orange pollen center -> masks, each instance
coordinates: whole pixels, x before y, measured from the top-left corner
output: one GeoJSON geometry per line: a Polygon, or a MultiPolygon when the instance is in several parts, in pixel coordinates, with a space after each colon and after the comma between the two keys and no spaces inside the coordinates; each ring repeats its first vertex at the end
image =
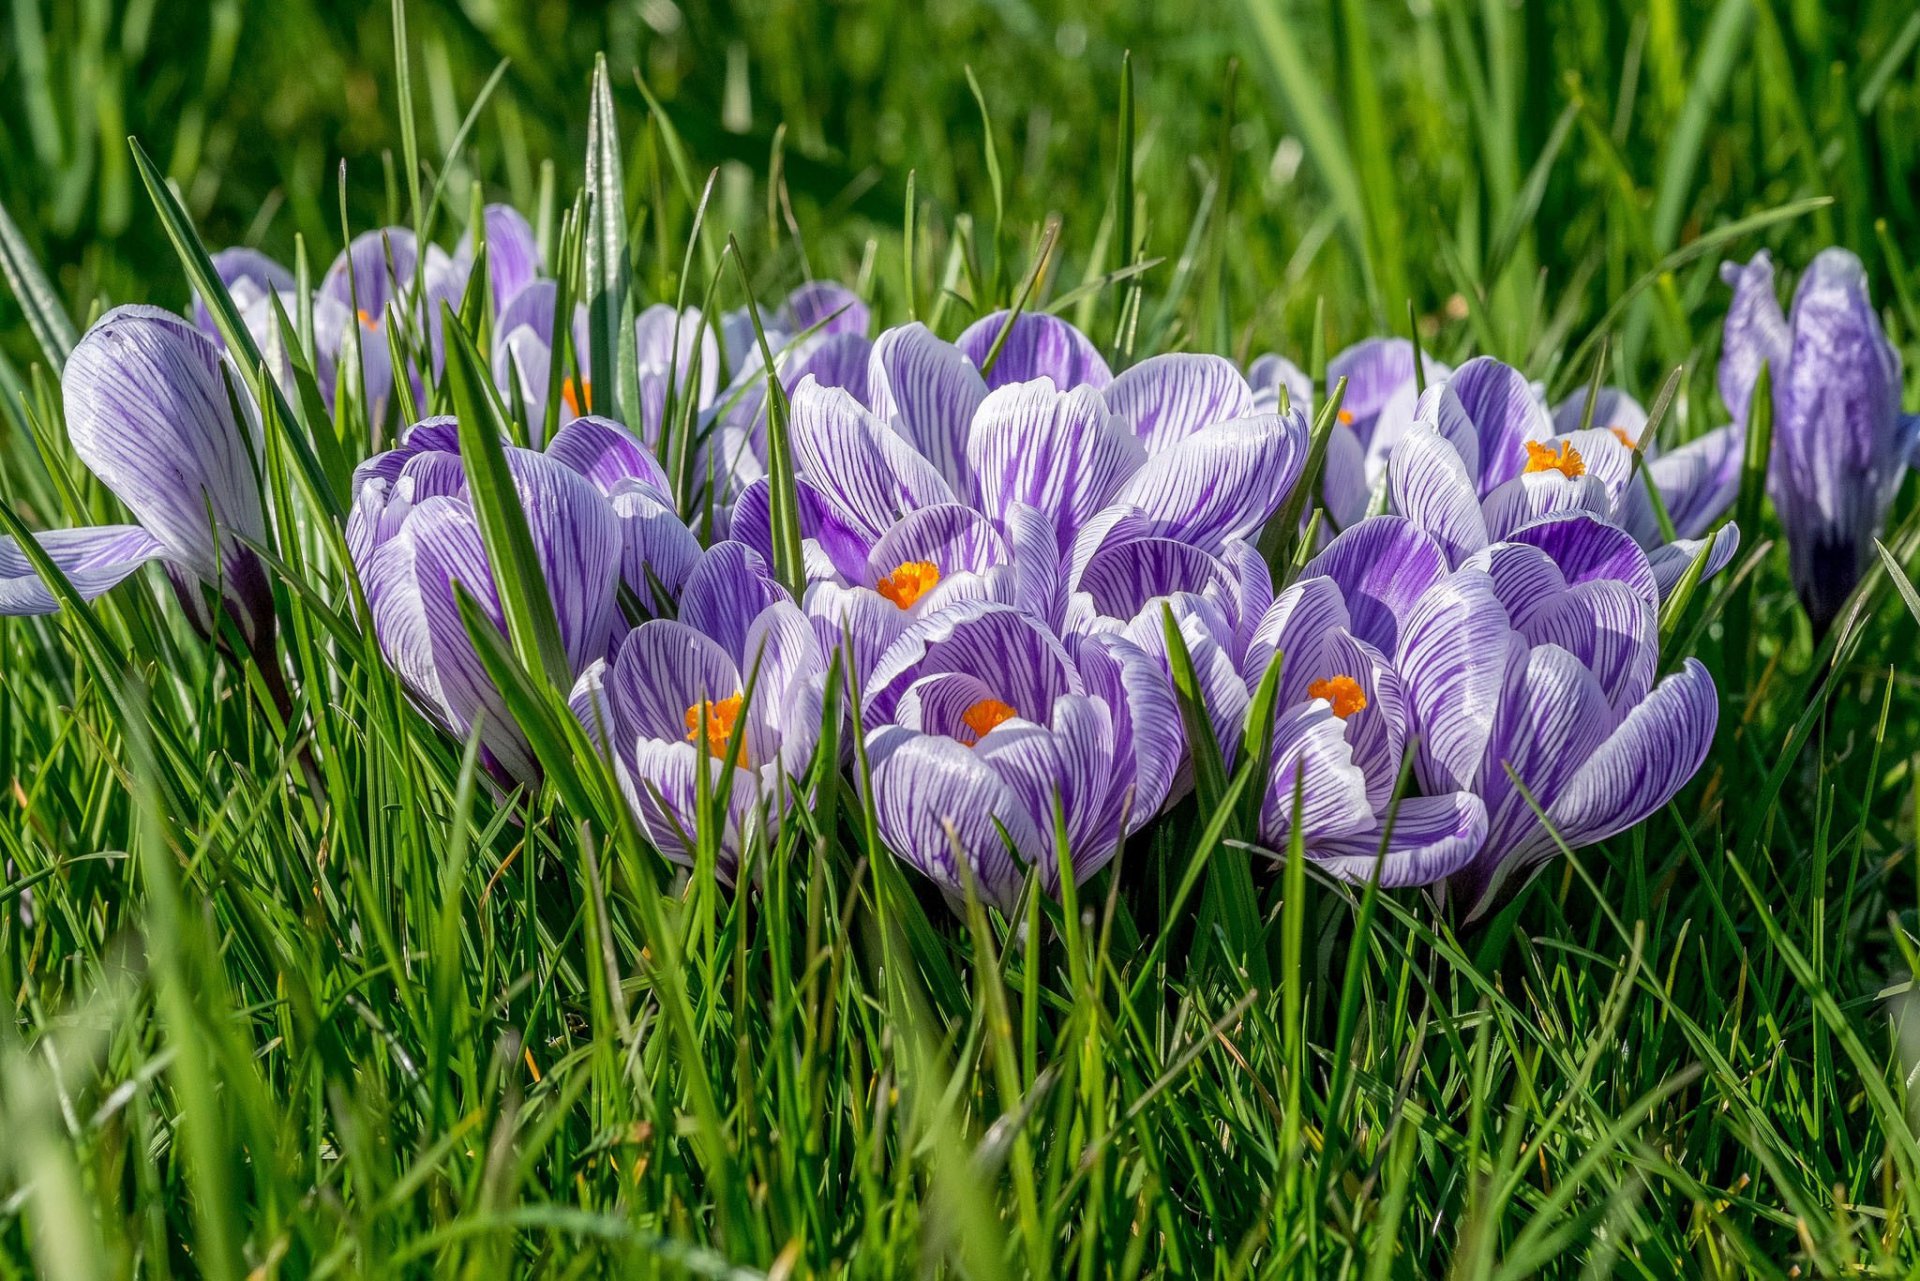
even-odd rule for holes
{"type": "Polygon", "coordinates": [[[742,696],[737,694],[714,702],[705,701],[688,707],[685,714],[688,741],[698,743],[703,740],[708,754],[716,758],[725,755],[729,740],[733,734],[742,703],[742,696]]]}
{"type": "Polygon", "coordinates": [[[900,565],[892,573],[880,578],[876,585],[878,593],[901,609],[909,609],[927,592],[940,582],[941,575],[936,565],[925,561],[910,561],[900,565]]]}
{"type": "Polygon", "coordinates": [[[988,698],[975,703],[962,714],[962,719],[977,741],[1005,722],[1016,717],[1017,713],[1013,707],[996,699],[988,698]]]}
{"type": "Polygon", "coordinates": [[[376,331],[378,326],[378,319],[366,309],[361,308],[357,310],[357,318],[360,325],[370,332],[376,331]]]}
{"type": "Polygon", "coordinates": [[[1339,422],[1343,425],[1351,426],[1355,421],[1355,416],[1353,412],[1347,409],[1343,408],[1338,411],[1337,418],[1339,422]]]}
{"type": "Polygon", "coordinates": [[[1586,469],[1582,458],[1569,442],[1560,442],[1557,446],[1530,441],[1525,443],[1529,458],[1524,470],[1528,474],[1556,470],[1571,480],[1584,474],[1586,469]]]}
{"type": "Polygon", "coordinates": [[[1344,720],[1366,708],[1368,700],[1358,681],[1349,675],[1340,674],[1327,679],[1312,682],[1307,689],[1310,697],[1327,701],[1337,718],[1344,720]]]}
{"type": "Polygon", "coordinates": [[[569,411],[577,417],[591,407],[591,381],[583,378],[577,383],[573,378],[569,377],[563,380],[561,396],[569,411]]]}
{"type": "Polygon", "coordinates": [[[1613,435],[1624,445],[1629,448],[1635,448],[1637,443],[1624,427],[1614,426],[1610,428],[1613,435]]]}

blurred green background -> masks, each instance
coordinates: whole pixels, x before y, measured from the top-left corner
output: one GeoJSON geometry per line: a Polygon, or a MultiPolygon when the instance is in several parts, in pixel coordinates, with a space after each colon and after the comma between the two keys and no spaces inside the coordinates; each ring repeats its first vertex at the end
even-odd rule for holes
{"type": "MultiPolygon", "coordinates": [[[[918,265],[925,290],[937,289],[956,215],[972,213],[979,273],[1005,294],[1028,266],[1045,217],[1063,220],[1052,296],[1126,262],[1112,226],[1124,51],[1132,50],[1137,110],[1134,187],[1141,254],[1164,260],[1145,274],[1140,345],[1278,346],[1303,357],[1316,301],[1324,296],[1333,344],[1406,323],[1409,298],[1439,351],[1492,350],[1544,376],[1585,377],[1555,366],[1637,279],[1704,231],[1809,196],[1833,196],[1832,206],[1776,223],[1730,248],[1774,247],[1789,266],[1831,241],[1860,251],[1890,307],[1901,279],[1896,256],[1919,257],[1920,9],[1912,0],[1346,0],[1034,5],[1021,0],[562,3],[557,0],[413,0],[408,10],[422,156],[437,161],[495,66],[510,62],[449,185],[462,210],[469,180],[530,209],[550,157],[563,198],[578,181],[591,60],[605,49],[615,76],[636,214],[645,206],[643,280],[656,293],[671,288],[690,211],[633,72],[662,103],[698,178],[722,165],[714,224],[737,233],[770,289],[809,274],[867,278],[887,320],[901,317],[900,224],[908,171],[913,169],[929,241],[918,265]],[[1005,190],[1004,265],[994,272],[994,190],[969,67],[983,92],[1005,190]],[[766,181],[780,149],[797,241],[766,181]]],[[[150,0],[10,0],[0,41],[0,196],[82,319],[94,302],[185,301],[185,283],[130,162],[124,136],[134,133],[180,187],[211,248],[247,241],[290,261],[295,232],[306,236],[319,271],[341,244],[340,161],[354,231],[395,219],[399,126],[390,6],[383,0],[168,3],[150,0]]],[[[1644,392],[1661,367],[1709,352],[1723,297],[1713,251],[1653,284],[1614,326],[1619,371],[1644,392]]],[[[16,306],[0,299],[4,349],[21,363],[33,355],[16,306]]],[[[982,300],[963,282],[950,324],[982,300]]],[[[1080,315],[1112,327],[1105,298],[1080,315]]],[[[1911,339],[1912,311],[1893,317],[1911,339]]]]}

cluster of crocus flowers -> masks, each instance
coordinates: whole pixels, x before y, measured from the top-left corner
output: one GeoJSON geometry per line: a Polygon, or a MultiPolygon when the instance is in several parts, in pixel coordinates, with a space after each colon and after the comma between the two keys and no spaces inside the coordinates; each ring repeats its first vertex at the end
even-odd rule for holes
{"type": "MultiPolygon", "coordinates": [[[[944,892],[1010,908],[1030,878],[1049,894],[1110,864],[1131,836],[1194,787],[1196,745],[1231,768],[1264,763],[1244,837],[1274,850],[1295,839],[1330,876],[1434,888],[1467,922],[1485,917],[1557,851],[1607,839],[1668,804],[1701,765],[1718,721],[1713,680],[1691,659],[1660,679],[1659,611],[1692,565],[1711,575],[1732,557],[1739,533],[1722,521],[1738,486],[1748,392],[1761,360],[1775,369],[1776,493],[1815,621],[1844,595],[1904,461],[1897,370],[1851,259],[1821,258],[1803,281],[1791,324],[1779,315],[1765,258],[1739,272],[1721,377],[1733,422],[1681,446],[1659,449],[1638,402],[1613,387],[1552,406],[1522,372],[1485,357],[1446,367],[1401,340],[1365,341],[1329,362],[1347,388],[1326,443],[1318,553],[1291,573],[1259,552],[1306,470],[1316,387],[1291,363],[1172,352],[1115,371],[1088,337],[1049,313],[987,314],[950,341],[917,323],[881,330],[851,290],[806,284],[760,318],[643,307],[633,325],[639,421],[628,422],[590,366],[583,310],[563,320],[524,219],[487,210],[492,374],[520,444],[502,443],[564,648],[570,708],[613,768],[639,827],[665,857],[690,864],[706,849],[729,879],[803,798],[809,776],[862,762],[880,837],[944,892]],[[769,386],[780,387],[801,560],[776,574],[769,386]],[[1191,663],[1203,719],[1184,717],[1173,672],[1191,663]],[[693,455],[662,466],[668,420],[686,422],[693,455]],[[865,732],[860,749],[822,724],[831,705],[865,732]]],[[[209,327],[144,307],[106,314],[74,351],[63,382],[72,444],[139,523],[42,535],[39,543],[87,598],[162,559],[207,631],[221,601],[254,647],[272,645],[272,599],[255,547],[268,539],[252,400],[209,327]]],[[[411,423],[355,471],[345,540],[380,650],[421,712],[455,739],[478,735],[487,770],[503,788],[540,786],[545,771],[477,653],[458,596],[503,633],[506,622],[453,418],[411,423]]],[[[405,377],[430,390],[445,342],[432,301],[466,295],[475,257],[464,245],[449,254],[390,229],[357,239],[313,297],[316,357],[342,363],[373,400],[397,387],[376,377],[392,323],[425,340],[405,377]],[[320,312],[333,307],[356,327],[348,342],[320,342],[320,312]]],[[[248,323],[294,286],[270,259],[232,250],[215,264],[248,323]]],[[[0,611],[47,612],[58,604],[20,548],[0,542],[0,611]]]]}

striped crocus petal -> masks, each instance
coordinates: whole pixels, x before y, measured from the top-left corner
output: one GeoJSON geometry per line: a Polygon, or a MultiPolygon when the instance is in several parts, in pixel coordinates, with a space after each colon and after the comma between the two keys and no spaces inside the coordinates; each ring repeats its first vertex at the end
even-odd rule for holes
{"type": "MultiPolygon", "coordinates": [[[[541,268],[539,250],[534,230],[523,215],[509,205],[491,202],[483,210],[488,266],[488,282],[495,316],[499,316],[508,304],[539,276],[541,268]]],[[[470,232],[462,235],[452,258],[460,265],[462,277],[470,270],[473,256],[472,236],[470,232]]]]}
{"type": "Polygon", "coordinates": [[[1396,652],[1406,617],[1428,588],[1444,576],[1448,568],[1445,554],[1431,536],[1401,516],[1379,516],[1368,519],[1341,534],[1303,569],[1302,578],[1328,577],[1340,587],[1354,634],[1388,655],[1396,652]]]}
{"type": "Polygon", "coordinates": [[[670,388],[676,403],[676,414],[682,413],[689,397],[697,410],[711,406],[718,391],[722,363],[719,338],[696,306],[677,311],[671,305],[659,302],[643,310],[634,321],[634,339],[637,356],[640,423],[641,436],[650,443],[657,444],[662,434],[670,388]]]}
{"type": "Polygon", "coordinates": [[[1744,455],[1745,429],[1727,424],[1652,459],[1647,466],[1678,537],[1698,538],[1730,507],[1738,492],[1744,455]]]}
{"type": "Polygon", "coordinates": [[[1148,653],[1115,634],[1084,638],[1077,654],[1079,670],[1089,694],[1104,701],[1112,714],[1115,759],[1130,762],[1132,794],[1120,798],[1126,807],[1128,832],[1137,830],[1157,814],[1171,794],[1185,748],[1182,722],[1163,670],[1148,653]]]}
{"type": "Polygon", "coordinates": [[[1406,796],[1374,829],[1318,839],[1307,852],[1321,868],[1344,880],[1363,884],[1377,876],[1382,888],[1435,885],[1472,864],[1486,839],[1488,819],[1483,801],[1470,792],[1453,792],[1435,796],[1406,796]]]}
{"type": "MultiPolygon", "coordinates": [[[[272,294],[292,291],[296,284],[293,273],[261,251],[247,247],[232,247],[211,255],[216,274],[237,308],[243,314],[254,304],[272,294]]],[[[220,341],[219,333],[204,299],[195,291],[193,317],[196,327],[212,341],[220,341]]],[[[289,316],[295,309],[289,306],[289,316]]]]}
{"type": "Polygon", "coordinates": [[[1504,541],[1534,546],[1547,553],[1570,584],[1599,579],[1613,579],[1625,583],[1656,609],[1660,598],[1659,587],[1647,557],[1628,532],[1589,511],[1568,511],[1545,516],[1511,532],[1504,541]]]}
{"type": "Polygon", "coordinates": [[[1450,564],[1456,565],[1489,542],[1486,516],[1466,461],[1454,445],[1432,426],[1419,422],[1402,437],[1391,452],[1387,472],[1388,494],[1392,509],[1432,537],[1444,551],[1450,564]]]}
{"type": "MultiPolygon", "coordinates": [[[[49,531],[34,535],[34,540],[61,571],[83,599],[91,600],[112,588],[146,564],[164,554],[159,542],[146,530],[135,524],[49,531]]],[[[32,615],[58,611],[60,604],[14,537],[0,538],[0,615],[32,615]]]]}
{"type": "Polygon", "coordinates": [[[1769,253],[1761,250],[1745,265],[1726,262],[1720,268],[1721,279],[1735,291],[1723,329],[1721,355],[1717,373],[1717,387],[1734,423],[1745,426],[1752,391],[1762,365],[1769,364],[1776,387],[1786,371],[1793,339],[1775,291],[1774,270],[1769,253]]]}
{"type": "Polygon", "coordinates": [[[1051,843],[1018,796],[975,750],[949,737],[921,733],[901,726],[887,725],[870,730],[866,742],[878,832],[889,847],[956,901],[970,884],[981,901],[1004,911],[1012,909],[1027,868],[1047,859],[1051,843]]]}
{"type": "Polygon", "coordinates": [[[1303,467],[1308,447],[1309,429],[1303,412],[1293,410],[1284,415],[1260,415],[1214,423],[1155,453],[1114,495],[1113,504],[1134,508],[1149,525],[1154,536],[1180,540],[1217,555],[1229,541],[1255,536],[1286,500],[1303,467]]]}
{"type": "MultiPolygon", "coordinates": [[[[348,248],[334,259],[322,281],[319,292],[370,317],[382,317],[389,300],[398,300],[412,291],[418,263],[417,244],[413,231],[398,226],[371,230],[354,237],[348,248]]],[[[433,245],[428,254],[444,259],[444,252],[433,245]]]]}
{"type": "Polygon", "coordinates": [[[416,703],[454,737],[465,738],[478,722],[487,758],[502,779],[532,787],[541,779],[539,766],[498,690],[488,678],[459,613],[454,583],[467,590],[496,628],[506,628],[477,525],[464,502],[436,496],[414,508],[394,536],[370,552],[358,568],[366,596],[370,621],[381,650],[416,703]]]}
{"type": "Polygon", "coordinates": [[[1108,503],[1117,488],[1140,468],[1145,455],[1124,419],[1114,413],[1096,390],[1084,387],[1061,393],[1048,378],[1006,385],[987,395],[972,416],[966,447],[975,503],[990,516],[1000,520],[1014,503],[1025,503],[1049,518],[1060,551],[1070,548],[1080,529],[1108,503]]]}
{"type": "Polygon", "coordinates": [[[984,368],[996,342],[1006,329],[1005,339],[992,366],[984,375],[989,389],[1045,377],[1051,379],[1057,387],[1068,390],[1083,385],[1104,389],[1114,377],[1092,341],[1067,321],[1046,313],[1022,312],[1009,323],[1010,312],[1001,309],[975,322],[960,335],[956,345],[976,368],[984,368]]]}
{"type": "Polygon", "coordinates": [[[150,307],[128,306],[110,310],[83,336],[69,357],[62,379],[68,435],[76,455],[113,491],[164,550],[167,559],[204,582],[222,586],[250,640],[258,640],[270,625],[271,603],[255,557],[241,540],[266,543],[267,531],[254,459],[260,455],[259,429],[243,384],[214,344],[180,316],[150,307]]]}
{"type": "Polygon", "coordinates": [[[1149,455],[1159,454],[1212,425],[1249,416],[1255,412],[1253,390],[1231,361],[1210,354],[1172,353],[1145,359],[1116,377],[1103,393],[1108,406],[1129,424],[1149,455]]]}
{"type": "Polygon", "coordinates": [[[536,554],[545,578],[566,653],[575,675],[604,651],[615,610],[624,539],[619,519],[603,494],[571,468],[534,450],[508,449],[507,460],[536,554]]]}
{"type": "Polygon", "coordinates": [[[798,334],[818,327],[816,332],[827,335],[865,335],[871,324],[871,311],[853,290],[835,281],[812,281],[799,286],[789,293],[779,312],[778,324],[788,332],[798,334]]]}
{"type": "Polygon", "coordinates": [[[544,449],[547,456],[575,470],[606,495],[627,484],[637,484],[650,492],[660,501],[669,503],[672,486],[654,454],[622,425],[611,419],[595,416],[582,416],[566,423],[544,449]]]}
{"type": "Polygon", "coordinates": [[[747,636],[754,619],[772,604],[791,601],[760,556],[744,544],[730,541],[717,543],[704,554],[687,578],[681,593],[679,617],[682,622],[712,639],[737,667],[746,671],[753,658],[747,652],[747,636]]]}
{"type": "Polygon", "coordinates": [[[959,602],[913,625],[880,657],[865,693],[867,722],[871,725],[891,720],[909,685],[925,675],[956,671],[976,677],[995,691],[995,699],[1023,717],[1041,717],[1062,694],[1084,692],[1082,682],[1061,642],[1038,620],[1024,612],[996,602],[959,602]]]}
{"type": "Polygon", "coordinates": [[[1736,523],[1729,521],[1710,534],[1699,538],[1682,538],[1649,551],[1646,556],[1663,602],[1686,574],[1694,561],[1705,548],[1708,552],[1698,580],[1703,582],[1725,569],[1734,559],[1740,544],[1740,530],[1736,523]]]}
{"type": "Polygon", "coordinates": [[[1552,421],[1533,384],[1518,370],[1490,357],[1478,357],[1463,364],[1447,379],[1446,386],[1459,402],[1479,441],[1479,489],[1484,495],[1522,473],[1531,459],[1525,444],[1547,440],[1553,434],[1552,421]]]}
{"type": "MultiPolygon", "coordinates": [[[[1112,714],[1106,702],[1083,695],[1062,696],[1046,715],[1045,724],[1014,719],[980,736],[973,748],[976,758],[994,772],[1042,832],[1053,832],[1057,820],[1064,831],[1067,857],[1075,883],[1084,882],[1113,858],[1121,836],[1122,804],[1131,784],[1132,763],[1115,756],[1112,714]]],[[[1047,855],[1039,861],[1041,885],[1049,894],[1059,893],[1062,872],[1050,841],[1047,855]]]]}
{"type": "Polygon", "coordinates": [[[929,460],[843,390],[823,387],[807,378],[793,392],[790,428],[797,471],[811,484],[839,521],[870,544],[912,509],[955,500],[954,491],[929,460]]]}
{"type": "Polygon", "coordinates": [[[973,419],[988,391],[973,362],[956,347],[937,338],[918,322],[886,331],[873,345],[868,372],[868,399],[874,415],[918,451],[955,494],[970,492],[972,484],[967,445],[973,419]]]}
{"type": "MultiPolygon", "coordinates": [[[[1363,445],[1371,442],[1378,419],[1391,401],[1402,397],[1411,405],[1410,393],[1418,388],[1414,373],[1414,347],[1409,340],[1402,338],[1370,338],[1350,346],[1331,358],[1327,365],[1327,386],[1332,387],[1343,378],[1348,382],[1341,404],[1340,421],[1352,428],[1363,445]]],[[[1450,371],[1445,365],[1426,356],[1423,363],[1426,384],[1433,385],[1446,380],[1450,371]]]]}

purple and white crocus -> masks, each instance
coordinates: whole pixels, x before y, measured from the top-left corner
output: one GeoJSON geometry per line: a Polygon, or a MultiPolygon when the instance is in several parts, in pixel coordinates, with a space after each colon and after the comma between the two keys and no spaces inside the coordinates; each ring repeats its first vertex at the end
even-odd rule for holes
{"type": "Polygon", "coordinates": [[[1920,416],[1901,414],[1901,358],[1887,339],[1870,299],[1865,271],[1858,258],[1846,250],[1828,249],[1814,258],[1796,288],[1790,317],[1783,315],[1776,297],[1771,259],[1763,251],[1745,265],[1724,264],[1721,275],[1735,290],[1724,331],[1718,390],[1737,424],[1746,425],[1754,386],[1763,363],[1770,367],[1773,418],[1769,489],[1787,535],[1793,581],[1817,635],[1825,634],[1869,563],[1873,544],[1908,467],[1908,452],[1920,430],[1920,416]]]}
{"type": "Polygon", "coordinates": [[[866,693],[867,756],[880,835],[896,853],[957,901],[970,881],[982,902],[1008,910],[1030,870],[1036,871],[1044,892],[1059,893],[1063,859],[1077,885],[1111,861],[1121,842],[1157,813],[1173,785],[1181,754],[1181,731],[1171,695],[1152,660],[1118,636],[1091,637],[1073,657],[1043,623],[1021,610],[991,602],[969,600],[914,623],[881,658],[866,693]]]}
{"type": "MultiPolygon", "coordinates": [[[[354,503],[345,535],[361,580],[375,637],[414,700],[444,731],[464,739],[479,725],[486,765],[503,782],[534,786],[541,778],[539,764],[481,663],[459,613],[453,585],[460,584],[504,633],[504,616],[469,492],[454,420],[428,419],[409,430],[400,447],[371,459],[356,470],[354,503]]],[[[628,630],[619,602],[622,584],[643,609],[677,594],[700,557],[698,543],[665,503],[659,466],[619,425],[585,417],[564,428],[546,452],[509,447],[505,455],[544,576],[573,678],[601,659],[628,630]]]]}
{"type": "MultiPolygon", "coordinates": [[[[1467,924],[1481,919],[1511,897],[1561,846],[1577,849],[1626,830],[1666,804],[1697,771],[1712,741],[1719,713],[1716,689],[1704,666],[1692,658],[1657,684],[1657,592],[1643,554],[1615,528],[1586,513],[1574,511],[1529,528],[1541,543],[1499,542],[1474,552],[1453,572],[1426,589],[1398,620],[1395,654],[1413,729],[1420,736],[1415,768],[1424,793],[1472,792],[1485,807],[1488,830],[1476,856],[1448,880],[1444,894],[1467,924]],[[1638,556],[1637,570],[1622,564],[1638,556]]],[[[1434,548],[1410,551],[1427,562],[1439,552],[1434,548]]],[[[1383,561],[1370,573],[1391,574],[1383,561]]]]}
{"type": "Polygon", "coordinates": [[[748,842],[770,830],[785,814],[814,757],[822,725],[827,661],[811,626],[757,554],[740,543],[720,542],[706,552],[685,583],[676,618],[646,620],[626,635],[610,662],[596,663],[584,673],[570,701],[583,726],[608,749],[629,804],[648,839],[670,860],[692,864],[700,835],[715,819],[700,809],[701,774],[710,800],[726,804],[715,842],[718,875],[731,882],[748,842]]]}
{"type": "MultiPolygon", "coordinates": [[[[1510,539],[1533,522],[1560,512],[1587,511],[1623,529],[1642,547],[1662,594],[1672,589],[1707,542],[1703,536],[1682,537],[1665,544],[1631,445],[1610,429],[1590,428],[1559,432],[1533,386],[1517,370],[1484,356],[1470,361],[1419,397],[1412,420],[1392,447],[1387,470],[1389,505],[1434,537],[1455,566],[1489,545],[1510,539]]],[[[1687,531],[1704,531],[1732,499],[1740,453],[1734,435],[1724,431],[1675,454],[1653,473],[1653,482],[1675,486],[1662,491],[1662,502],[1685,518],[1687,531]]],[[[1729,562],[1737,546],[1738,530],[1731,526],[1714,533],[1703,574],[1714,574],[1729,562]]]]}
{"type": "MultiPolygon", "coordinates": [[[[75,453],[133,514],[137,524],[54,531],[35,538],[83,597],[91,599],[116,585],[149,561],[162,560],[189,615],[204,635],[217,630],[200,589],[203,584],[216,590],[249,648],[259,654],[270,642],[274,623],[271,592],[260,560],[247,544],[269,541],[257,467],[262,442],[252,403],[238,372],[216,344],[190,322],[170,312],[143,306],[123,306],[107,312],[76,344],[61,378],[67,433],[75,453]]],[[[35,614],[55,611],[59,604],[12,538],[0,539],[0,614],[35,614]]]]}

